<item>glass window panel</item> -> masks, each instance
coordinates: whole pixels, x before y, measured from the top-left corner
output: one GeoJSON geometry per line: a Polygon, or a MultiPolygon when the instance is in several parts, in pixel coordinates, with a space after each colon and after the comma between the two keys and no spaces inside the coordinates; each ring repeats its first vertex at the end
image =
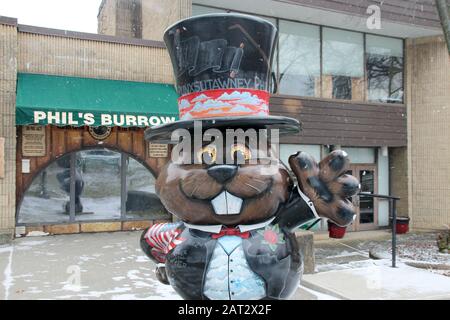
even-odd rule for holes
{"type": "Polygon", "coordinates": [[[96,149],[77,152],[76,171],[76,184],[82,186],[76,193],[76,220],[97,220],[120,219],[121,215],[121,180],[120,176],[121,162],[121,154],[107,149],[96,149]]]}
{"type": "Polygon", "coordinates": [[[323,97],[336,99],[359,100],[363,100],[364,84],[364,38],[362,33],[332,29],[330,28],[323,28],[323,82],[322,87],[323,97]]]}
{"type": "Polygon", "coordinates": [[[215,13],[225,13],[228,11],[219,9],[198,5],[193,5],[192,8],[192,16],[215,13]]]}
{"type": "Polygon", "coordinates": [[[403,103],[404,90],[403,87],[403,72],[404,68],[403,47],[403,41],[400,39],[396,39],[378,36],[367,35],[366,39],[367,61],[368,93],[368,100],[373,102],[396,103],[403,103]]]}
{"type": "Polygon", "coordinates": [[[287,166],[289,163],[288,161],[290,156],[295,154],[300,151],[305,152],[313,157],[318,161],[322,160],[321,159],[321,146],[319,145],[311,145],[291,144],[280,144],[280,150],[279,152],[280,156],[280,160],[282,160],[287,166]]]}
{"type": "MultiPolygon", "coordinates": [[[[360,194],[360,223],[363,224],[374,223],[374,197],[367,197],[360,194]]],[[[360,172],[361,193],[374,194],[374,171],[370,170],[364,170],[360,172]]]]}
{"type": "Polygon", "coordinates": [[[153,218],[151,219],[167,218],[168,214],[155,192],[155,180],[151,172],[140,163],[134,159],[128,157],[126,177],[127,181],[127,199],[126,203],[127,219],[146,219],[153,218]]]}
{"type": "Polygon", "coordinates": [[[281,20],[279,22],[280,33],[279,42],[280,79],[279,86],[279,93],[284,94],[302,96],[318,96],[318,79],[320,79],[320,28],[316,26],[281,20]]]}
{"type": "Polygon", "coordinates": [[[53,223],[68,222],[70,218],[70,206],[69,202],[70,186],[70,155],[65,155],[51,164],[35,177],[32,183],[25,194],[20,209],[18,219],[18,223],[37,223],[48,222],[53,223]]]}
{"type": "Polygon", "coordinates": [[[373,148],[363,148],[347,147],[343,147],[342,150],[348,153],[349,158],[352,164],[371,164],[375,163],[375,149],[373,148]]]}

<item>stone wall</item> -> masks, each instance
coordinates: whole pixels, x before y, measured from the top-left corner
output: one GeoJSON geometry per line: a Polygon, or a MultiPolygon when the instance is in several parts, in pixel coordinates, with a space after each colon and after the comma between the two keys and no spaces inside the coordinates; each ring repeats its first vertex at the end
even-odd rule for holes
{"type": "Polygon", "coordinates": [[[4,152],[3,156],[4,178],[0,178],[0,243],[11,238],[14,232],[15,222],[15,192],[16,150],[15,107],[17,64],[17,29],[16,25],[17,21],[13,19],[1,18],[0,23],[0,137],[4,137],[4,152]]]}
{"type": "Polygon", "coordinates": [[[98,33],[106,35],[116,35],[116,1],[110,0],[103,0],[99,9],[98,17],[98,33]]]}
{"type": "Polygon", "coordinates": [[[443,37],[427,37],[426,38],[407,40],[407,68],[409,131],[408,143],[410,175],[409,194],[412,223],[414,229],[443,229],[450,224],[450,142],[450,59],[443,37]]]}
{"type": "Polygon", "coordinates": [[[100,7],[98,19],[99,25],[98,30],[100,34],[114,35],[121,37],[127,37],[140,38],[159,41],[162,41],[164,32],[167,27],[179,20],[190,17],[192,12],[192,0],[104,0],[100,7]]]}
{"type": "Polygon", "coordinates": [[[164,31],[171,25],[179,20],[187,18],[192,15],[192,0],[168,0],[164,1],[158,0],[142,0],[142,38],[160,41],[163,40],[164,31]]]}

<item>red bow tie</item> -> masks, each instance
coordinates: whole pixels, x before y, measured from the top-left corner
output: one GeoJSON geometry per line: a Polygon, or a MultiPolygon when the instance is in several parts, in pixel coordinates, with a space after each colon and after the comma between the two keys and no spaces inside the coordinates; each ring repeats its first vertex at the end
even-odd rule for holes
{"type": "Polygon", "coordinates": [[[248,239],[250,235],[250,232],[240,232],[240,230],[236,228],[222,228],[222,230],[217,234],[212,234],[212,239],[218,239],[224,236],[238,236],[244,239],[248,239]]]}

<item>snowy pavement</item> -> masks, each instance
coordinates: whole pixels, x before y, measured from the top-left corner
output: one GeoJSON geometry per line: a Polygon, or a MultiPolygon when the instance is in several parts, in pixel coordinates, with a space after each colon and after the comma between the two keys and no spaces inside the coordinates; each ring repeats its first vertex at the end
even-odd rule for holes
{"type": "MultiPolygon", "coordinates": [[[[20,238],[13,241],[11,245],[0,246],[0,299],[120,299],[181,299],[171,287],[161,284],[154,275],[154,264],[144,255],[139,247],[139,239],[141,232],[116,232],[112,233],[85,234],[20,238]]],[[[351,243],[337,242],[325,244],[316,243],[316,258],[318,274],[303,276],[302,284],[293,299],[316,300],[345,299],[450,299],[450,278],[421,269],[414,268],[399,262],[399,268],[395,269],[390,268],[390,260],[371,260],[368,255],[368,249],[385,243],[381,241],[356,242],[351,243]]],[[[412,240],[411,236],[402,239],[412,240]]]]}
{"type": "Polygon", "coordinates": [[[315,242],[316,275],[304,275],[302,284],[307,287],[343,299],[436,299],[450,299],[450,278],[447,273],[450,268],[450,254],[439,254],[436,244],[437,233],[409,233],[402,235],[398,235],[398,247],[397,268],[391,268],[391,241],[386,239],[360,240],[333,239],[326,241],[315,242]],[[371,260],[369,252],[375,253],[384,260],[371,260]],[[427,268],[418,268],[412,267],[407,264],[425,265],[427,268]],[[448,268],[443,270],[437,270],[444,267],[448,268]]]}
{"type": "Polygon", "coordinates": [[[400,262],[397,264],[397,268],[391,268],[391,260],[368,260],[358,262],[358,264],[353,263],[347,264],[347,268],[318,273],[311,275],[304,275],[302,282],[303,285],[314,290],[343,299],[356,300],[406,300],[421,299],[432,300],[441,299],[450,300],[450,278],[442,275],[433,273],[426,270],[411,267],[400,262]]]}
{"type": "Polygon", "coordinates": [[[156,279],[153,272],[155,266],[143,254],[139,247],[139,232],[119,232],[117,233],[90,234],[59,236],[17,238],[10,246],[0,246],[0,299],[180,299],[170,287],[161,284],[156,279]]]}
{"type": "MultiPolygon", "coordinates": [[[[181,299],[171,287],[161,284],[156,278],[153,271],[155,266],[142,252],[139,246],[139,239],[141,232],[117,232],[111,233],[84,234],[59,236],[29,237],[14,240],[11,245],[0,246],[0,300],[10,299],[114,299],[118,300],[129,299],[181,299]]],[[[310,289],[299,289],[294,299],[334,299],[334,298],[310,289]]]]}

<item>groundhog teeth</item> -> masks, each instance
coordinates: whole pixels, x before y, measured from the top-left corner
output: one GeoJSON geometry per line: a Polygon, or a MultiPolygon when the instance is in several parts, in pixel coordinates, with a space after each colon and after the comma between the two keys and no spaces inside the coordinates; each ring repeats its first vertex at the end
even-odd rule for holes
{"type": "Polygon", "coordinates": [[[243,200],[237,197],[226,191],[221,192],[216,198],[214,198],[211,202],[213,206],[215,213],[219,215],[235,215],[240,213],[242,206],[243,200]]]}

